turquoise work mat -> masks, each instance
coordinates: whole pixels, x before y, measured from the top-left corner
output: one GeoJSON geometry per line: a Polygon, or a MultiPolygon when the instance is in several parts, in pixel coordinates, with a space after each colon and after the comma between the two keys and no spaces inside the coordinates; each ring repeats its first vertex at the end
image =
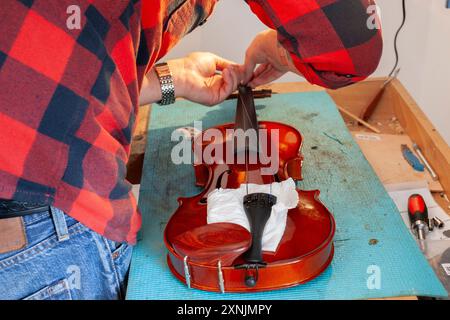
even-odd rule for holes
{"type": "Polygon", "coordinates": [[[191,196],[201,191],[194,184],[194,173],[191,165],[173,165],[170,156],[172,147],[179,142],[171,142],[171,133],[178,128],[193,125],[194,120],[201,120],[204,128],[234,120],[236,101],[228,101],[211,109],[185,101],[180,101],[169,107],[152,107],[149,136],[141,186],[139,204],[144,219],[139,241],[134,250],[129,278],[127,299],[359,299],[404,296],[447,296],[446,292],[418,248],[403,222],[398,211],[347,129],[332,99],[324,91],[274,95],[271,99],[256,100],[258,119],[284,122],[300,130],[304,137],[303,153],[305,157],[303,169],[304,180],[298,183],[298,187],[305,190],[321,189],[320,198],[333,213],[336,220],[335,255],[331,266],[319,277],[308,283],[292,288],[260,293],[232,294],[209,293],[194,289],[189,289],[171,274],[166,264],[166,249],[163,242],[163,231],[168,218],[178,206],[176,199],[181,196],[191,196]]]}

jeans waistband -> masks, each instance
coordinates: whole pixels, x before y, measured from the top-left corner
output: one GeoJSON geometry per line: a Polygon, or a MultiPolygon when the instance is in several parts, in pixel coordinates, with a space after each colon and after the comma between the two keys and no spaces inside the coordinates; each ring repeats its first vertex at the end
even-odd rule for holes
{"type": "Polygon", "coordinates": [[[49,206],[44,204],[36,203],[25,202],[13,200],[8,200],[0,199],[0,219],[5,218],[10,218],[23,216],[39,212],[48,209],[49,206]]]}
{"type": "Polygon", "coordinates": [[[55,207],[41,204],[37,204],[33,203],[23,202],[12,200],[4,200],[0,199],[0,220],[5,219],[17,217],[21,217],[37,213],[42,213],[46,211],[49,213],[54,225],[58,240],[60,241],[64,241],[69,239],[68,225],[67,224],[65,213],[61,210],[55,207]]]}
{"type": "Polygon", "coordinates": [[[64,241],[69,239],[69,233],[67,224],[64,212],[61,210],[52,206],[51,205],[50,210],[51,216],[54,224],[58,240],[59,241],[64,241]]]}

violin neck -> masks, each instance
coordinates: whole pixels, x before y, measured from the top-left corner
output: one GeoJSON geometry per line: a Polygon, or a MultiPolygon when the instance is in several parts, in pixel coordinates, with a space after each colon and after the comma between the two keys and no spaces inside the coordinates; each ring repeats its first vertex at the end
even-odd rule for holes
{"type": "Polygon", "coordinates": [[[259,150],[258,146],[259,140],[258,128],[259,128],[252,89],[250,87],[242,85],[238,87],[238,99],[236,111],[235,122],[235,129],[241,129],[247,134],[251,129],[256,135],[256,146],[248,145],[248,141],[246,141],[245,150],[252,150],[257,151],[259,150]]]}

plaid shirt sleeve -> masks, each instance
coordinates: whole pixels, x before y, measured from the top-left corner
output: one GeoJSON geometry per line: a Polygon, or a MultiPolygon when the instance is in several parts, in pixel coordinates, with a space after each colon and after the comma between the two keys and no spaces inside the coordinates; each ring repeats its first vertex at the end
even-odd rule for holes
{"type": "Polygon", "coordinates": [[[371,11],[369,6],[374,5],[374,1],[368,0],[259,0],[246,0],[252,10],[268,27],[277,30],[279,41],[290,54],[294,64],[309,82],[325,87],[335,89],[363,80],[376,70],[381,57],[382,51],[382,44],[381,29],[374,27],[370,27],[370,22],[379,18],[371,11]]]}
{"type": "Polygon", "coordinates": [[[191,32],[199,26],[203,25],[212,13],[217,0],[172,0],[164,2],[149,0],[142,0],[142,10],[141,51],[137,59],[138,66],[145,67],[145,71],[149,71],[154,64],[168,53],[183,37],[191,32]],[[155,14],[155,11],[160,11],[160,14],[155,14]]]}

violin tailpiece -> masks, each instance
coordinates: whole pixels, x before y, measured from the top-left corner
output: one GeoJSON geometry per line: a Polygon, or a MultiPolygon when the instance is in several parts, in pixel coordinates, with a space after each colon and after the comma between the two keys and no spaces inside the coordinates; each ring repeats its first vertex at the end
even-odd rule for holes
{"type": "Polygon", "coordinates": [[[276,196],[266,193],[253,193],[245,196],[243,201],[244,207],[250,226],[252,238],[252,244],[249,250],[245,254],[244,258],[247,263],[254,264],[259,264],[263,265],[264,263],[262,256],[262,238],[265,226],[270,217],[273,205],[275,205],[277,200],[276,196]]]}

